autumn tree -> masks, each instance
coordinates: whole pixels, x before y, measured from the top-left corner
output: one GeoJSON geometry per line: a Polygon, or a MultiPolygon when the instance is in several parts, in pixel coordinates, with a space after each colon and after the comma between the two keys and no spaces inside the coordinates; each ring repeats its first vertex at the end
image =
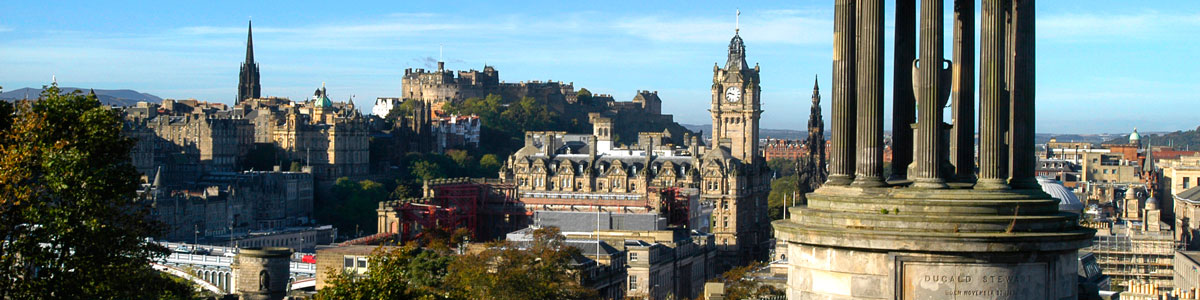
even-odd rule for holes
{"type": "Polygon", "coordinates": [[[320,299],[451,299],[451,294],[444,285],[443,279],[447,274],[447,269],[453,258],[443,252],[424,249],[411,245],[406,246],[378,247],[369,257],[369,270],[361,276],[346,273],[341,270],[332,268],[324,271],[331,275],[327,286],[319,291],[315,298],[320,299]]]}
{"type": "Polygon", "coordinates": [[[37,101],[17,103],[15,110],[0,109],[0,157],[0,299],[102,299],[167,298],[190,297],[191,289],[149,268],[150,261],[167,254],[166,249],[148,240],[160,228],[146,217],[146,208],[135,201],[141,178],[129,160],[133,140],[121,135],[122,119],[113,111],[102,106],[94,94],[85,96],[77,92],[65,94],[55,85],[45,89],[37,101]]]}
{"type": "Polygon", "coordinates": [[[586,299],[596,297],[595,291],[581,285],[576,273],[571,269],[571,261],[580,255],[579,250],[565,245],[564,238],[555,227],[534,230],[532,243],[521,246],[510,243],[494,243],[479,253],[462,255],[449,266],[450,273],[447,277],[447,282],[455,293],[456,297],[466,299],[586,299]]]}
{"type": "Polygon", "coordinates": [[[781,296],[785,295],[784,291],[769,285],[754,281],[752,275],[755,271],[766,267],[762,262],[756,262],[746,266],[737,267],[723,273],[719,280],[725,284],[725,293],[724,297],[727,299],[762,299],[771,296],[781,296]]]}

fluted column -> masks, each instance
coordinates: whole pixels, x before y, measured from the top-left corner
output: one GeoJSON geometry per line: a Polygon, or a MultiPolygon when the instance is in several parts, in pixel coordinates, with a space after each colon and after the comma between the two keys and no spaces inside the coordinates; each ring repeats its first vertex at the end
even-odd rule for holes
{"type": "Polygon", "coordinates": [[[953,73],[952,86],[953,108],[953,131],[950,136],[950,160],[955,167],[954,179],[960,181],[971,181],[975,178],[974,143],[975,126],[974,75],[974,4],[975,0],[954,0],[954,6],[955,15],[954,22],[953,73]]]}
{"type": "Polygon", "coordinates": [[[943,0],[921,1],[921,26],[918,77],[919,83],[918,92],[917,131],[914,146],[915,175],[913,174],[913,187],[924,188],[945,188],[946,184],[939,167],[941,161],[939,153],[941,142],[942,108],[940,104],[941,78],[943,55],[943,0]]]}
{"type": "Polygon", "coordinates": [[[832,147],[830,155],[829,178],[827,183],[833,185],[848,185],[853,181],[855,165],[855,141],[856,127],[854,122],[856,110],[855,89],[855,59],[856,37],[854,28],[855,24],[855,0],[835,0],[835,20],[833,66],[832,112],[831,121],[832,147]]]}
{"type": "Polygon", "coordinates": [[[858,36],[856,72],[857,78],[857,167],[853,186],[872,187],[884,186],[883,168],[883,64],[884,38],[883,34],[884,0],[859,0],[857,32],[858,36]]]}
{"type": "Polygon", "coordinates": [[[913,89],[912,73],[910,67],[915,59],[915,52],[916,24],[915,19],[916,11],[915,0],[897,0],[895,8],[895,21],[893,91],[892,139],[891,148],[892,154],[891,179],[906,180],[909,165],[912,161],[913,137],[911,126],[915,121],[915,99],[913,89]]]}
{"type": "Polygon", "coordinates": [[[1006,83],[1005,59],[1006,23],[1005,0],[983,0],[981,10],[980,89],[980,171],[975,189],[1007,189],[1006,179],[1007,175],[1007,147],[1005,141],[1008,99],[1005,89],[1006,83]]]}
{"type": "Polygon", "coordinates": [[[1011,145],[1012,161],[1010,184],[1013,188],[1031,189],[1040,187],[1035,178],[1036,159],[1034,151],[1035,139],[1035,98],[1034,87],[1035,65],[1034,59],[1035,49],[1034,0],[1012,0],[1012,9],[1015,28],[1011,30],[1013,45],[1013,70],[1011,100],[1012,105],[1011,122],[1012,141],[1011,145]]]}

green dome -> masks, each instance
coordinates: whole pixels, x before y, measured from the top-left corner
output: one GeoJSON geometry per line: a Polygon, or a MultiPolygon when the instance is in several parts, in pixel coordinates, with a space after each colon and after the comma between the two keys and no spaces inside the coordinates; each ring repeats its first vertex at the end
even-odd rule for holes
{"type": "Polygon", "coordinates": [[[1140,134],[1138,133],[1136,128],[1135,128],[1129,137],[1129,141],[1131,144],[1135,144],[1139,142],[1140,140],[1140,134]]]}
{"type": "Polygon", "coordinates": [[[332,107],[332,102],[327,96],[323,95],[321,95],[321,96],[318,103],[319,106],[329,108],[327,107],[332,107]]]}

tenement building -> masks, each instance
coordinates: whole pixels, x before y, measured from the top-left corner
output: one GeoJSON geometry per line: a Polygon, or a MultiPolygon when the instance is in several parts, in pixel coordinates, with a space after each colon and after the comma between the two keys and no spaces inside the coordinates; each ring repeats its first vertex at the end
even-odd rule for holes
{"type": "MultiPolygon", "coordinates": [[[[232,233],[242,233],[308,225],[312,223],[313,207],[313,180],[311,174],[300,172],[279,172],[248,171],[244,172],[213,172],[187,183],[167,184],[159,180],[144,188],[141,194],[145,199],[141,202],[150,207],[150,217],[162,223],[165,227],[164,234],[158,238],[174,241],[192,241],[196,239],[208,240],[219,235],[227,236],[232,233]]],[[[229,238],[214,240],[220,242],[229,238]]]]}
{"type": "Polygon", "coordinates": [[[788,299],[1066,299],[1089,298],[1078,294],[1078,249],[1089,246],[1096,230],[1079,226],[1077,214],[1059,211],[1058,200],[1043,191],[1035,178],[1034,0],[982,0],[980,39],[976,40],[974,1],[955,1],[951,8],[942,0],[920,2],[920,19],[915,1],[895,1],[895,26],[885,26],[884,0],[836,0],[834,9],[833,76],[829,181],[807,196],[807,204],[788,208],[790,217],[773,223],[777,239],[784,240],[788,264],[788,299]],[[894,170],[892,178],[885,179],[883,171],[884,71],[884,35],[893,35],[896,42],[893,65],[897,66],[894,78],[893,128],[912,128],[911,135],[893,135],[894,170]],[[979,102],[974,102],[975,41],[979,41],[979,102]],[[953,52],[949,61],[944,53],[945,27],[953,28],[953,52]],[[979,145],[971,137],[975,132],[975,106],[979,107],[979,145]],[[972,155],[962,154],[979,146],[978,174],[972,155]],[[953,118],[942,115],[949,104],[953,118]],[[894,34],[885,33],[885,28],[894,28],[894,34]],[[943,15],[953,10],[953,18],[943,15]]]}
{"type": "Polygon", "coordinates": [[[770,173],[758,149],[760,107],[759,68],[748,66],[745,56],[745,45],[737,33],[729,44],[727,61],[724,67],[714,65],[711,109],[713,124],[713,144],[705,146],[700,143],[699,137],[690,134],[676,135],[670,132],[645,132],[638,134],[636,143],[622,147],[613,141],[617,122],[600,114],[592,114],[593,134],[568,134],[564,132],[527,132],[524,147],[508,158],[500,174],[502,179],[517,186],[520,201],[531,210],[620,213],[625,214],[659,214],[672,224],[686,224],[695,228],[703,225],[695,219],[711,219],[710,230],[715,239],[719,266],[722,270],[766,257],[772,241],[766,207],[770,173]],[[711,207],[711,218],[699,217],[703,207],[711,207]]]}
{"type": "Polygon", "coordinates": [[[226,172],[240,170],[243,158],[253,147],[253,125],[248,121],[231,114],[223,104],[203,102],[194,100],[177,100],[167,99],[160,104],[140,102],[135,106],[122,109],[125,121],[123,132],[137,141],[131,154],[134,166],[145,175],[155,173],[158,166],[166,166],[165,175],[171,181],[192,179],[204,172],[226,172]]]}
{"type": "Polygon", "coordinates": [[[299,162],[306,166],[311,166],[315,178],[320,181],[331,180],[345,176],[363,176],[369,172],[369,130],[366,119],[351,101],[336,103],[330,100],[326,89],[323,84],[308,101],[296,102],[281,98],[247,99],[233,109],[234,113],[254,123],[255,141],[259,143],[272,143],[284,161],[299,162]]]}

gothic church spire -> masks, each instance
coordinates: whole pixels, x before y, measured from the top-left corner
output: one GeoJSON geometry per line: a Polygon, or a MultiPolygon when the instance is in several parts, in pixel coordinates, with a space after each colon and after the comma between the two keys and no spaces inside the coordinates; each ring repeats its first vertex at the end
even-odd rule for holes
{"type": "Polygon", "coordinates": [[[248,22],[248,29],[246,49],[246,60],[242,64],[239,76],[238,94],[235,100],[235,105],[241,101],[253,98],[260,98],[260,94],[261,90],[258,64],[254,60],[253,53],[252,30],[252,22],[248,22]]]}

